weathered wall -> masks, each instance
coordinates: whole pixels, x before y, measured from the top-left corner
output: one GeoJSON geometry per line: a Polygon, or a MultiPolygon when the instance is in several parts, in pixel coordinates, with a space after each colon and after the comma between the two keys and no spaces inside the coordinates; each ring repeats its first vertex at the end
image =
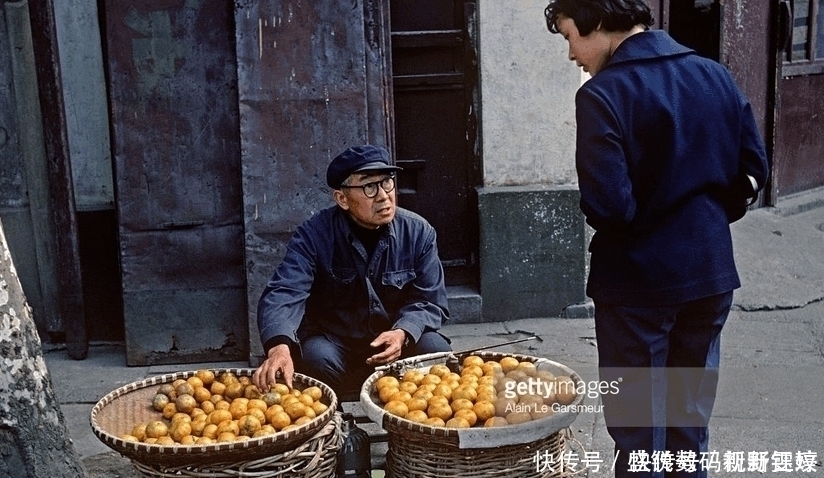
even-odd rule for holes
{"type": "Polygon", "coordinates": [[[562,37],[548,33],[543,13],[547,0],[520,0],[503,2],[499,0],[479,0],[480,67],[482,100],[481,126],[482,130],[484,186],[497,186],[541,184],[573,184],[577,182],[574,169],[574,93],[581,84],[581,71],[573,62],[568,61],[566,44],[562,37]]]}
{"type": "Polygon", "coordinates": [[[483,146],[483,187],[479,189],[480,255],[480,291],[483,298],[483,320],[488,321],[535,317],[579,316],[582,312],[570,310],[585,301],[588,233],[578,203],[577,179],[574,165],[575,137],[574,94],[584,79],[579,68],[567,58],[567,46],[562,37],[548,33],[543,13],[547,0],[520,0],[516,1],[480,0],[480,64],[482,91],[481,123],[483,146]]]}
{"type": "Polygon", "coordinates": [[[60,61],[71,162],[76,207],[80,210],[107,209],[113,207],[114,200],[107,105],[97,4],[96,0],[61,0],[54,3],[56,30],[58,38],[60,61]]]}
{"type": "Polygon", "coordinates": [[[535,317],[556,317],[569,315],[564,311],[568,306],[584,302],[586,232],[583,218],[578,209],[579,191],[572,186],[553,186],[533,187],[520,187],[484,188],[479,194],[480,232],[481,290],[483,298],[483,321],[496,321],[535,317]]]}
{"type": "Polygon", "coordinates": [[[0,476],[29,477],[76,477],[85,476],[83,465],[71,442],[42,354],[41,343],[9,252],[1,222],[0,225],[0,391],[0,452],[0,476]]]}

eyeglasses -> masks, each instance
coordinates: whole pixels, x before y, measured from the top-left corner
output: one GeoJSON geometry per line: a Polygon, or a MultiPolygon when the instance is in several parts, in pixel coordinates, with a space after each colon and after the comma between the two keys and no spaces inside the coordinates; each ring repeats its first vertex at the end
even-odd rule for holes
{"type": "Polygon", "coordinates": [[[341,185],[340,188],[351,188],[349,189],[361,188],[364,195],[368,198],[373,198],[377,196],[378,192],[378,186],[387,193],[389,193],[393,191],[395,187],[395,176],[391,175],[383,179],[361,185],[352,186],[346,185],[341,185]]]}

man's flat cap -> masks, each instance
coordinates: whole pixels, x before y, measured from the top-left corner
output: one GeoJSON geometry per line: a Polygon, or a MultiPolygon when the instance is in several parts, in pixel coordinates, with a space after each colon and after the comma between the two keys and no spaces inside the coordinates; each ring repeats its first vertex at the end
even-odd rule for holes
{"type": "Polygon", "coordinates": [[[382,147],[371,145],[362,145],[348,148],[336,156],[329,165],[327,171],[327,182],[328,186],[334,189],[339,189],[343,182],[352,174],[357,172],[372,171],[378,172],[383,171],[397,171],[403,169],[390,163],[389,152],[382,147]]]}

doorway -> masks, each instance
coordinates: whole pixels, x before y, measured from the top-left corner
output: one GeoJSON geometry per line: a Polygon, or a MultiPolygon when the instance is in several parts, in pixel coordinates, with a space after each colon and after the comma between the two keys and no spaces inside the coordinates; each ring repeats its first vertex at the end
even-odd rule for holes
{"type": "Polygon", "coordinates": [[[480,185],[480,161],[477,146],[477,63],[475,53],[475,3],[461,0],[392,0],[390,6],[396,163],[405,169],[399,178],[399,205],[420,214],[430,222],[437,231],[439,252],[445,271],[447,286],[474,286],[478,279],[478,223],[476,186],[480,185]]]}

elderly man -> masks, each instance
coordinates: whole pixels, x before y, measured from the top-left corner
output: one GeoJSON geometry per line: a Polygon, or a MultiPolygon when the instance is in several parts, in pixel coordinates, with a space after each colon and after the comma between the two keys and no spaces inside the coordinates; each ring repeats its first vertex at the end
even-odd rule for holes
{"type": "Polygon", "coordinates": [[[280,376],[291,387],[294,371],[316,378],[339,392],[359,387],[377,365],[386,364],[402,357],[450,350],[449,340],[438,332],[449,316],[443,270],[438,256],[435,229],[416,213],[396,207],[396,173],[400,168],[390,164],[388,152],[382,147],[365,145],[347,148],[332,160],[327,171],[327,180],[335,205],[320,211],[298,228],[288,245],[286,255],[267,284],[258,304],[258,327],[267,357],[254,374],[254,382],[263,391],[280,376]]]}

